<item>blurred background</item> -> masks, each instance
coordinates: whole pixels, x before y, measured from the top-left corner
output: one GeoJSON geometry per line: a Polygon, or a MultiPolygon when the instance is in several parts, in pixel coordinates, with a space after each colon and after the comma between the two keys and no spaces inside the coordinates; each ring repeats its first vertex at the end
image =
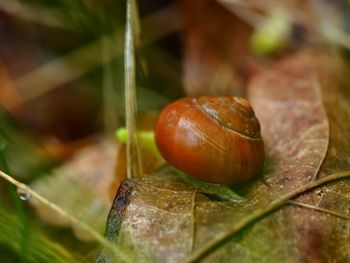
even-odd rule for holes
{"type": "MultiPolygon", "coordinates": [[[[0,166],[3,171],[23,182],[50,200],[103,234],[109,208],[120,180],[125,177],[125,147],[113,137],[117,128],[125,125],[124,80],[124,61],[125,1],[96,0],[0,0],[0,166]]],[[[196,96],[206,94],[224,94],[245,96],[247,82],[258,66],[300,49],[337,49],[347,59],[350,37],[349,2],[320,0],[307,1],[209,0],[179,1],[162,0],[152,1],[142,0],[137,2],[141,27],[141,39],[136,48],[136,77],[140,122],[144,129],[152,129],[158,111],[168,103],[182,96],[196,96]]],[[[12,186],[0,179],[0,262],[92,262],[99,248],[86,233],[24,193],[20,193],[12,186]]],[[[145,171],[152,172],[156,167],[151,165],[145,171]]]]}

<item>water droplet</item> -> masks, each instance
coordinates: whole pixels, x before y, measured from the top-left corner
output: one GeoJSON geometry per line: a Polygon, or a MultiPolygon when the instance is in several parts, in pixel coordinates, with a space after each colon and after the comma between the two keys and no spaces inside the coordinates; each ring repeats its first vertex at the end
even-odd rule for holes
{"type": "Polygon", "coordinates": [[[27,201],[31,196],[32,195],[25,190],[21,188],[17,188],[17,194],[18,194],[20,199],[24,201],[27,201]]]}

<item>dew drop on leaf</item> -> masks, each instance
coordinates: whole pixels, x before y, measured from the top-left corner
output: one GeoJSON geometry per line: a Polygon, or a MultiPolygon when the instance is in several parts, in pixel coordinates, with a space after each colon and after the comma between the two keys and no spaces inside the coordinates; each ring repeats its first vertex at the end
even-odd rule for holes
{"type": "Polygon", "coordinates": [[[31,196],[31,194],[27,192],[27,191],[23,189],[18,187],[17,190],[17,194],[18,194],[20,199],[24,201],[27,201],[31,196]]]}

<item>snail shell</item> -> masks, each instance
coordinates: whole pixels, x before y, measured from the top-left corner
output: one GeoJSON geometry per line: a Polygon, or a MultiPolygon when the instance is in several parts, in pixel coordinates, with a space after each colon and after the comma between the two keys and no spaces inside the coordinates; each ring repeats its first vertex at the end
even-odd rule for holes
{"type": "Polygon", "coordinates": [[[161,112],[156,127],[156,143],[161,154],[168,162],[177,168],[197,178],[208,182],[224,184],[229,184],[246,181],[263,168],[264,156],[264,147],[260,132],[260,125],[248,101],[242,98],[227,96],[203,96],[196,99],[188,98],[181,99],[170,104],[161,112]]]}

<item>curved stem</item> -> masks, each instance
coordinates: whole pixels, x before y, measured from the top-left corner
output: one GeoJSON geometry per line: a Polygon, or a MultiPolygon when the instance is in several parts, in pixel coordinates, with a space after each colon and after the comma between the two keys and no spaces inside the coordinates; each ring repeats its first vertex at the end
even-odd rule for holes
{"type": "Polygon", "coordinates": [[[188,258],[185,262],[188,263],[197,262],[204,258],[216,249],[226,241],[231,238],[237,233],[249,225],[253,223],[267,214],[288,203],[289,200],[298,196],[310,190],[320,186],[327,183],[337,180],[348,178],[350,177],[350,171],[346,171],[328,176],[315,181],[312,181],[288,193],[281,196],[267,205],[263,206],[259,208],[239,222],[233,226],[233,227],[223,234],[215,238],[204,246],[198,250],[188,258]]]}

